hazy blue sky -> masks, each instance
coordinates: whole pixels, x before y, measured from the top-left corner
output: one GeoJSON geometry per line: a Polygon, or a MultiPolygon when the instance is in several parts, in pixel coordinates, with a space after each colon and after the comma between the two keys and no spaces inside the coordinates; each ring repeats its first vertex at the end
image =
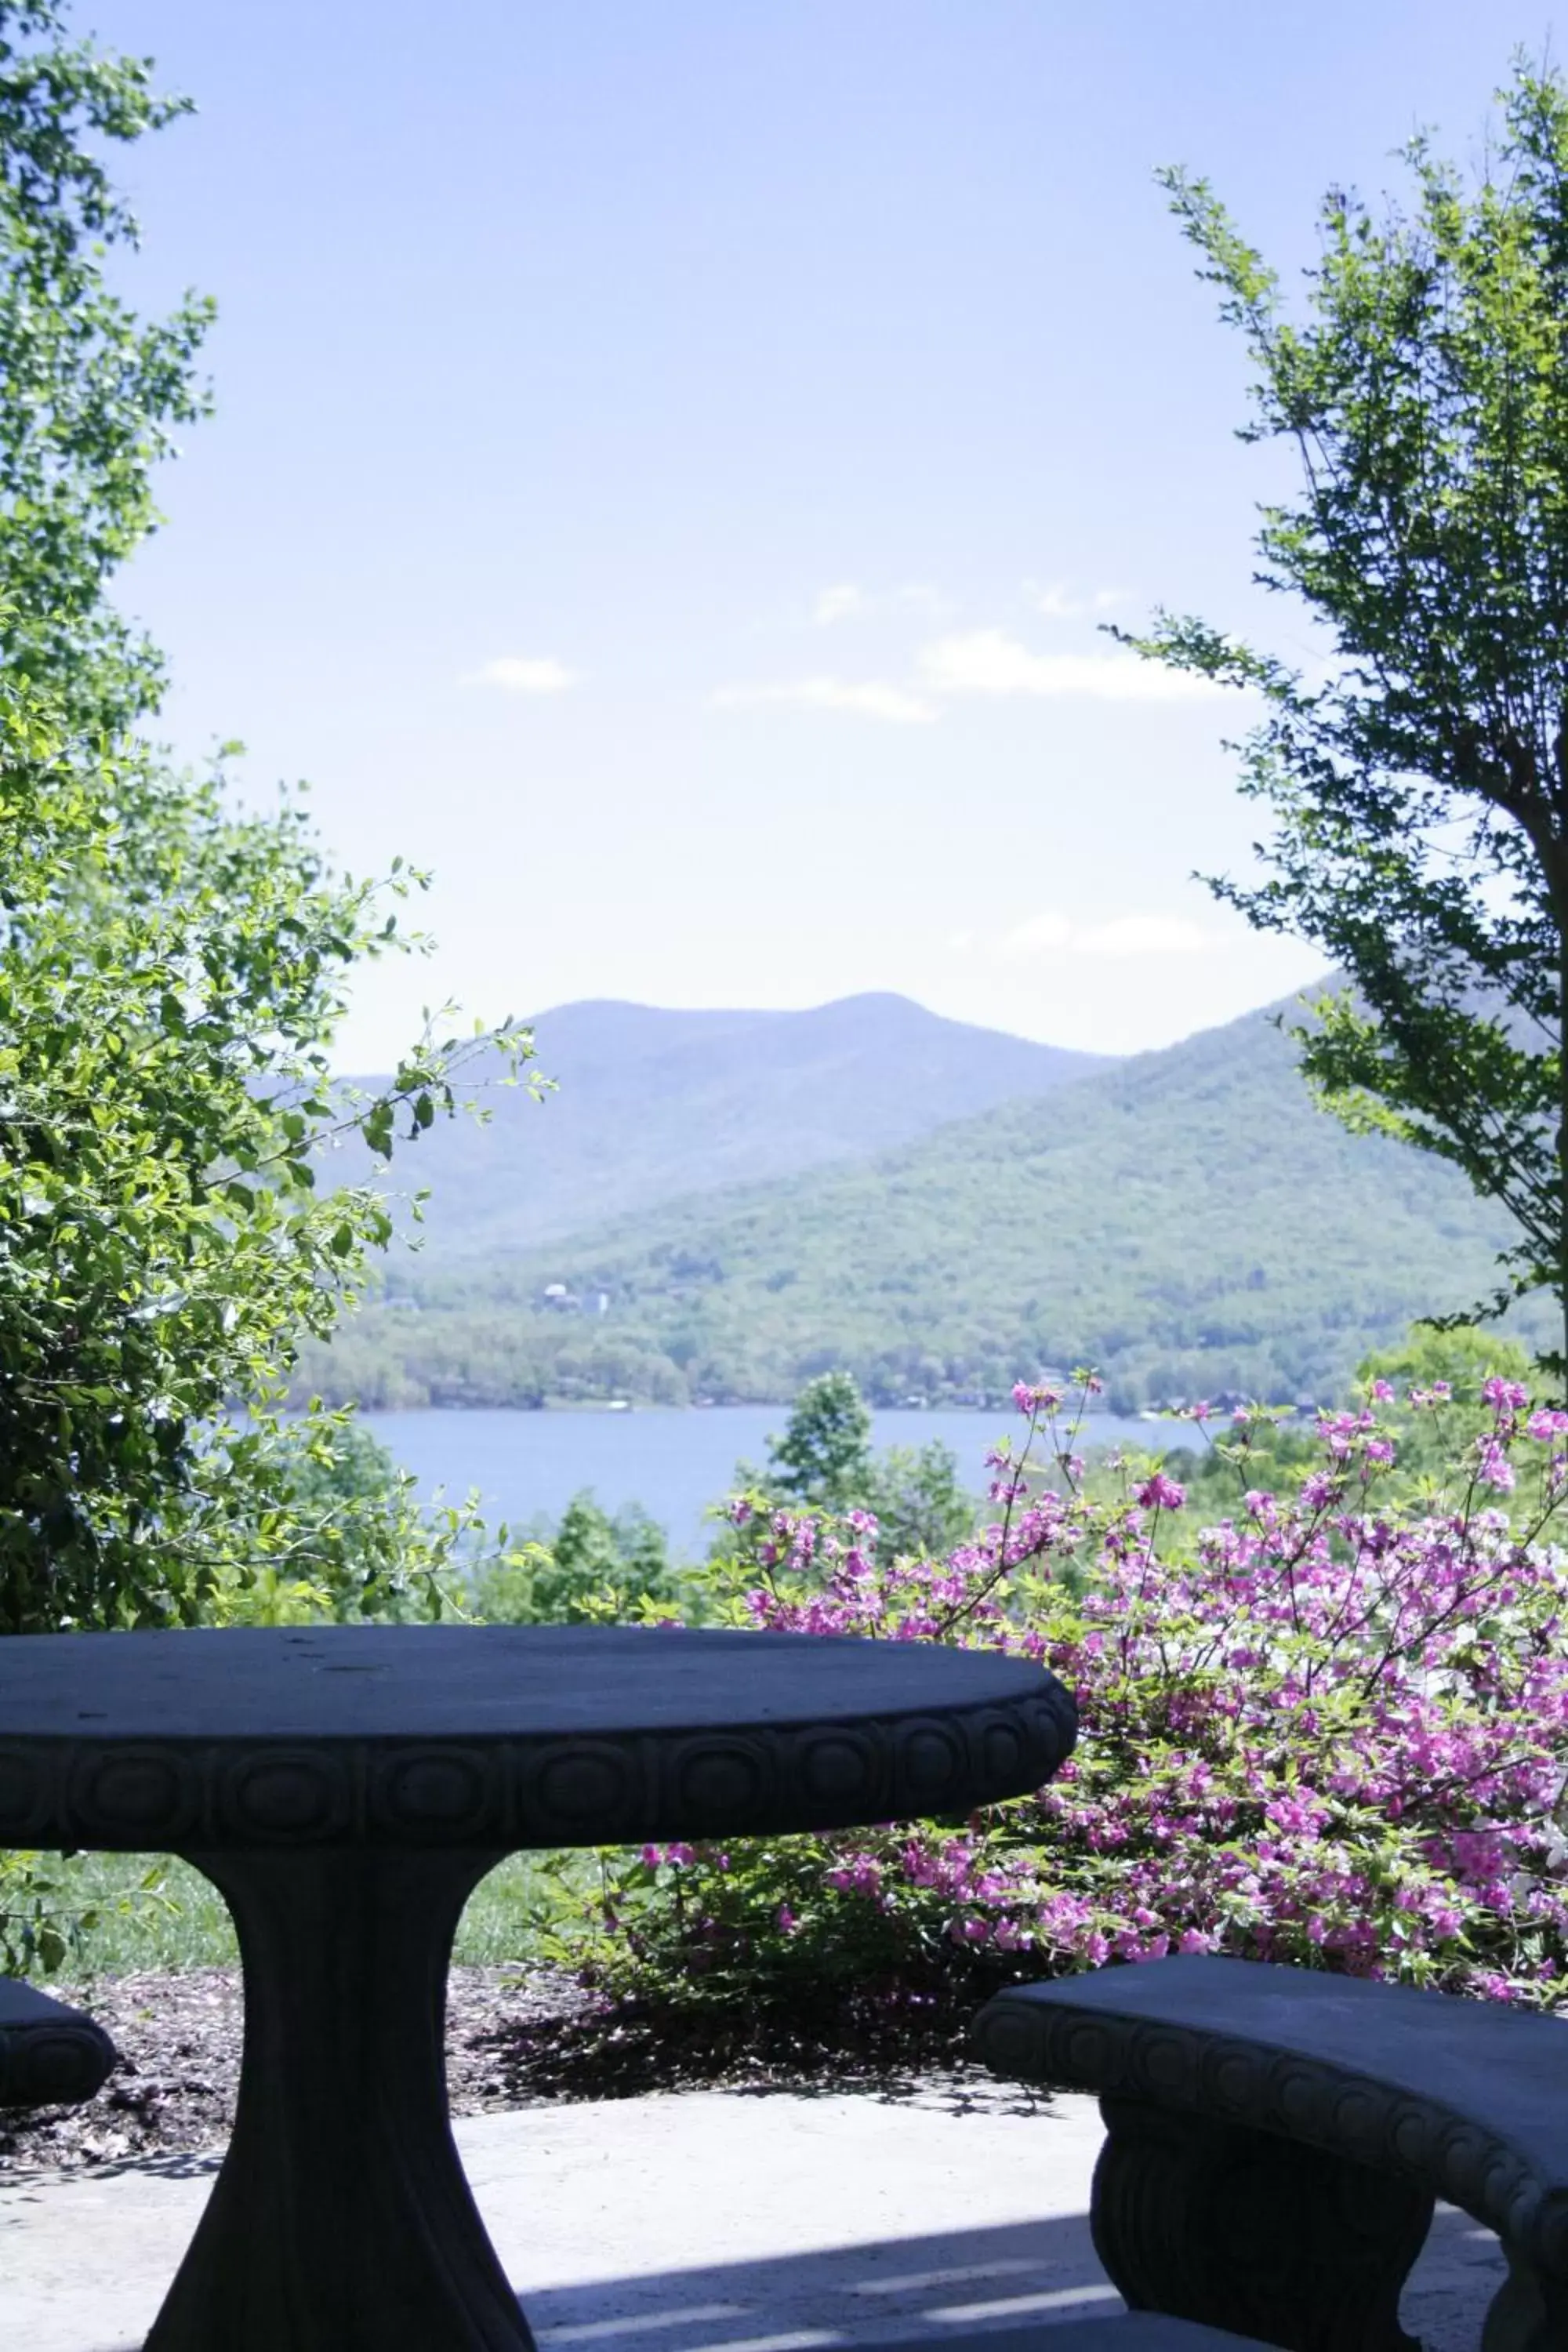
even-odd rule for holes
{"type": "Polygon", "coordinates": [[[1188,876],[1245,860],[1252,826],[1219,739],[1239,716],[1223,700],[1163,697],[1094,629],[1166,601],[1298,646],[1299,624],[1248,587],[1252,509],[1280,462],[1235,441],[1247,375],[1151,178],[1163,160],[1205,171],[1272,259],[1310,259],[1317,200],[1330,183],[1396,187],[1390,150],[1422,122],[1471,155],[1513,47],[1550,38],[1537,8],[1463,0],[99,0],[78,16],[115,46],[151,52],[201,110],[124,161],[146,234],[134,287],[147,307],[193,282],[222,305],[210,354],[220,406],[163,482],[169,524],[124,583],[174,662],[168,725],[186,751],[242,735],[251,789],[309,776],[325,836],[356,871],[402,854],[435,867],[433,963],[376,973],[363,987],[345,1052],[359,1066],[389,1057],[424,1000],[450,995],[488,1016],[593,994],[683,1004],[802,1004],[865,988],[901,989],[942,1011],[1068,1044],[1119,1049],[1162,1043],[1283,992],[1316,969],[1309,951],[1255,940],[1188,876]]]}

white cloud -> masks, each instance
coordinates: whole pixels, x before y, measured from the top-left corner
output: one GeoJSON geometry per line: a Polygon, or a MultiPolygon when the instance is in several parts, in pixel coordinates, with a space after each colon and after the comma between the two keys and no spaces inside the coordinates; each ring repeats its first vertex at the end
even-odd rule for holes
{"type": "Polygon", "coordinates": [[[464,676],[459,682],[466,686],[485,685],[497,687],[508,692],[529,695],[548,695],[565,691],[581,683],[581,676],[552,657],[501,656],[464,676]]]}
{"type": "Polygon", "coordinates": [[[773,686],[740,686],[719,689],[711,698],[716,707],[735,708],[772,704],[788,704],[826,709],[845,710],[894,723],[928,724],[939,715],[931,705],[905,689],[884,681],[847,682],[829,676],[818,676],[773,686]]]}
{"type": "Polygon", "coordinates": [[[995,953],[1001,960],[1008,961],[1027,961],[1068,947],[1074,937],[1074,927],[1060,914],[1047,912],[1010,929],[995,941],[995,953]]]}
{"type": "Polygon", "coordinates": [[[1065,583],[1054,582],[1043,584],[1027,580],[1024,584],[1025,593],[1041,614],[1051,619],[1068,619],[1102,614],[1123,601],[1118,590],[1101,588],[1081,596],[1072,594],[1065,583]]]}
{"type": "Polygon", "coordinates": [[[940,694],[1049,698],[1085,697],[1119,701],[1163,700],[1205,696],[1223,691],[1206,680],[1131,655],[1039,655],[999,630],[982,630],[941,638],[923,649],[921,672],[927,688],[940,694]]]}
{"type": "Polygon", "coordinates": [[[876,614],[917,611],[937,619],[952,610],[948,599],[931,583],[910,582],[892,589],[872,592],[848,582],[831,584],[819,592],[813,607],[812,619],[819,625],[830,625],[847,619],[862,619],[876,614]]]}
{"type": "Polygon", "coordinates": [[[860,616],[868,609],[869,600],[859,586],[852,583],[841,583],[824,588],[817,596],[813,610],[813,619],[818,625],[830,625],[845,619],[860,616]]]}
{"type": "Polygon", "coordinates": [[[1209,935],[1197,925],[1184,919],[1153,915],[1124,915],[1085,930],[1075,943],[1081,952],[1119,959],[1154,955],[1202,953],[1213,944],[1209,935]]]}
{"type": "Polygon", "coordinates": [[[933,583],[919,582],[905,583],[895,593],[894,601],[901,607],[921,611],[934,617],[945,615],[954,609],[952,600],[933,583]]]}
{"type": "Polygon", "coordinates": [[[1151,914],[1125,914],[1100,923],[1079,925],[1057,911],[1047,911],[1006,931],[994,942],[994,959],[1008,963],[1026,963],[1070,954],[1123,961],[1140,958],[1202,953],[1215,944],[1210,934],[1185,919],[1151,914]]]}

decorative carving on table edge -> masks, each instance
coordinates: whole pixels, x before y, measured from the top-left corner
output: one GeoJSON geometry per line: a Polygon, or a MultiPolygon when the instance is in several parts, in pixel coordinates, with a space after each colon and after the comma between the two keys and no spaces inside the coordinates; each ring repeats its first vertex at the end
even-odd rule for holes
{"type": "Polygon", "coordinates": [[[930,1714],[778,1727],[475,1740],[415,1738],[128,1741],[0,1736],[0,1845],[175,1850],[193,1847],[452,1844],[508,1849],[826,1829],[968,1810],[1045,1784],[1071,1750],[1078,1727],[1071,1695],[1052,1681],[1026,1697],[930,1714]]]}
{"type": "Polygon", "coordinates": [[[1355,2163],[1415,2174],[1436,2193],[1496,2230],[1505,2245],[1547,2280],[1568,2285],[1568,2189],[1542,2178],[1515,2147],[1457,2109],[1334,2063],[1203,2028],[1033,2002],[1003,1993],[994,1998],[976,2020],[973,2039],[983,2061],[999,2076],[1083,2090],[1270,2133],[1355,2163]]]}
{"type": "Polygon", "coordinates": [[[0,2023],[0,2108],[79,2105],[94,2096],[116,2063],[117,2053],[107,2033],[90,2018],[59,2006],[57,2015],[26,2022],[0,2023]]]}

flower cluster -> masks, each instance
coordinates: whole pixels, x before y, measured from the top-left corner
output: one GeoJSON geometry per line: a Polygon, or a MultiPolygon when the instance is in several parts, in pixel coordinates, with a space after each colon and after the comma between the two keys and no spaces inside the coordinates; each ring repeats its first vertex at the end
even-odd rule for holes
{"type": "MultiPolygon", "coordinates": [[[[957,1828],[931,1825],[680,1853],[628,1865],[610,1913],[631,1968],[679,1972],[699,1921],[701,1971],[737,1990],[778,1967],[873,1970],[909,1984],[960,1965],[1034,1973],[1199,1950],[1289,1959],[1512,1999],[1550,2000],[1568,1976],[1568,1842],[1560,1821],[1568,1778],[1568,1562],[1549,1539],[1568,1484],[1568,1417],[1500,1378],[1484,1386],[1488,1419],[1441,1507],[1384,1504],[1397,1449],[1378,1412],[1397,1402],[1384,1382],[1362,1411],[1319,1414],[1317,1459],[1289,1494],[1249,1488],[1217,1524],[1192,1525],[1184,1486],[1163,1471],[1129,1468],[1110,1495],[1087,1494],[1063,1396],[1044,1387],[1018,1390],[1024,1437],[992,1454],[992,1521],[943,1560],[884,1557],[869,1516],[733,1508],[721,1614],[763,1629],[988,1645],[1040,1658],[1074,1691],[1082,1722],[1079,1751],[1047,1788],[957,1828]]],[[[1444,1402],[1432,1390],[1405,1400],[1415,1410],[1444,1402]]]]}

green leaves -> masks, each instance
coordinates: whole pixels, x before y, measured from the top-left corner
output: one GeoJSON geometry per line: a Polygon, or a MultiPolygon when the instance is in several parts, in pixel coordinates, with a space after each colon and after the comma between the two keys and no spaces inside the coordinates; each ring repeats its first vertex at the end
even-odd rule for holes
{"type": "Polygon", "coordinates": [[[365,1141],[373,1150],[384,1159],[391,1157],[394,1148],[394,1122],[392,1103],[386,1098],[382,1098],[371,1107],[360,1120],[360,1129],[365,1141]]]}

